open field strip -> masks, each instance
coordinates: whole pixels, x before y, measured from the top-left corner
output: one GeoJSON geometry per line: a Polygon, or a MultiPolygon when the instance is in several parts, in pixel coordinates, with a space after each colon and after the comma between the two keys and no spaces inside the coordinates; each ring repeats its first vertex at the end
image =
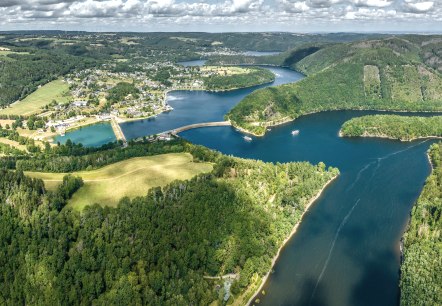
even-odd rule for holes
{"type": "Polygon", "coordinates": [[[69,98],[66,94],[68,91],[68,84],[60,80],[55,80],[44,85],[32,93],[22,100],[17,102],[13,103],[10,107],[0,110],[0,114],[5,115],[26,115],[28,116],[39,112],[41,108],[55,100],[59,103],[63,103],[68,102],[69,98]]]}
{"type": "MultiPolygon", "coordinates": [[[[76,209],[82,210],[85,206],[97,203],[103,206],[116,206],[122,197],[127,196],[131,198],[145,195],[150,188],[160,186],[164,186],[175,180],[182,180],[189,179],[198,174],[212,171],[212,165],[208,163],[193,163],[193,157],[188,153],[171,153],[153,156],[133,158],[97,169],[98,170],[74,172],[73,175],[82,177],[84,181],[84,186],[79,189],[73,196],[69,203],[76,209]]],[[[63,178],[67,173],[57,173],[25,172],[29,176],[42,179],[49,190],[54,190],[61,182],[63,178]]]]}
{"type": "Polygon", "coordinates": [[[0,137],[0,143],[6,144],[16,148],[23,151],[26,151],[26,146],[24,145],[19,144],[17,141],[10,140],[6,138],[0,137]]]}

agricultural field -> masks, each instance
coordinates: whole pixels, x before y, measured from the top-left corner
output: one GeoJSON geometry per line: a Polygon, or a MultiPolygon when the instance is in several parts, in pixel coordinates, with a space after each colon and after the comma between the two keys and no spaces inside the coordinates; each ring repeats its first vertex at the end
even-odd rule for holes
{"type": "MultiPolygon", "coordinates": [[[[212,165],[209,163],[195,163],[192,161],[193,157],[187,153],[173,153],[154,156],[133,158],[104,167],[96,170],[76,172],[71,174],[82,177],[84,181],[84,186],[79,189],[73,196],[68,204],[81,211],[85,206],[97,203],[103,206],[110,206],[115,207],[121,198],[125,196],[132,198],[139,196],[145,195],[150,188],[160,186],[164,186],[175,180],[184,180],[189,179],[198,174],[212,171],[212,165]]],[[[43,179],[46,187],[50,190],[55,190],[62,181],[66,173],[54,173],[26,172],[26,174],[32,177],[43,179]]]]}
{"type": "Polygon", "coordinates": [[[70,97],[68,93],[68,84],[61,80],[55,80],[42,86],[22,100],[12,104],[10,107],[0,110],[0,115],[24,115],[28,116],[39,112],[41,108],[55,100],[59,103],[65,103],[69,101],[70,97]]]}
{"type": "Polygon", "coordinates": [[[10,61],[15,61],[15,59],[7,56],[10,54],[18,54],[23,55],[30,54],[27,52],[16,52],[9,49],[8,48],[0,47],[0,61],[5,61],[3,62],[10,61]]]}
{"type": "Polygon", "coordinates": [[[220,75],[227,76],[242,74],[248,74],[254,72],[255,70],[253,69],[241,67],[232,67],[212,66],[203,66],[199,68],[201,72],[212,72],[220,75]]]}

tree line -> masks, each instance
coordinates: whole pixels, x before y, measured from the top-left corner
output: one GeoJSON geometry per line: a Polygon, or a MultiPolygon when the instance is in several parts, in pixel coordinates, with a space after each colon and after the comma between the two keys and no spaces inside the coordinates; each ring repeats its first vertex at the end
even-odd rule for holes
{"type": "Polygon", "coordinates": [[[424,187],[411,213],[411,219],[407,230],[404,236],[404,247],[403,258],[401,268],[401,278],[400,282],[401,294],[401,305],[405,306],[418,305],[442,305],[442,238],[441,234],[442,226],[442,143],[432,144],[428,152],[433,169],[431,174],[427,179],[424,187]]]}
{"type": "Polygon", "coordinates": [[[353,118],[343,124],[341,131],[342,135],[351,137],[360,136],[385,137],[403,140],[411,140],[424,137],[442,137],[442,116],[423,117],[415,116],[385,115],[371,115],[369,116],[365,116],[353,118]]]}
{"type": "MultiPolygon", "coordinates": [[[[0,170],[0,304],[51,304],[90,305],[94,304],[169,305],[209,304],[214,301],[222,302],[225,290],[203,277],[235,273],[240,276],[231,286],[231,300],[245,290],[256,277],[261,277],[270,269],[271,260],[284,239],[299,220],[307,202],[339,171],[333,168],[326,169],[324,164],[312,165],[306,162],[275,164],[229,157],[202,147],[179,141],[166,146],[142,144],[134,145],[133,152],[144,150],[147,155],[150,150],[166,151],[175,146],[192,153],[195,159],[214,162],[213,173],[199,175],[188,181],[176,181],[165,187],[146,190],[146,196],[133,199],[123,198],[117,208],[102,207],[98,205],[87,207],[81,212],[74,211],[64,203],[83,183],[78,178],[67,176],[57,191],[51,193],[45,189],[42,181],[26,177],[22,171],[0,170]]],[[[124,155],[125,149],[116,148],[96,152],[79,157],[93,156],[90,160],[104,159],[111,163],[113,155],[124,155]]],[[[74,166],[78,160],[69,156],[66,161],[74,166]]]]}

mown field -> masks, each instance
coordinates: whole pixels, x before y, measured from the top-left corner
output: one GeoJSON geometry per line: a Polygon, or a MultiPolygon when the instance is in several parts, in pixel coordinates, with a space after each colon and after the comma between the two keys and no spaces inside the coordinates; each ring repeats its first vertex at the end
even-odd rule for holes
{"type": "Polygon", "coordinates": [[[10,107],[0,110],[0,114],[5,115],[30,115],[39,112],[41,108],[55,100],[59,103],[63,103],[68,102],[69,98],[68,91],[68,84],[60,80],[55,80],[51,82],[44,85],[29,95],[24,99],[11,105],[10,107]]]}
{"type": "MultiPolygon", "coordinates": [[[[191,154],[185,153],[172,153],[154,156],[133,158],[106,166],[96,170],[76,172],[71,174],[82,177],[84,181],[84,186],[79,189],[73,196],[68,204],[81,211],[85,206],[97,203],[103,206],[116,206],[122,197],[127,196],[131,198],[147,194],[148,189],[159,186],[164,186],[175,180],[184,180],[189,179],[198,174],[212,171],[212,165],[209,163],[193,163],[191,154]]],[[[56,173],[26,172],[26,174],[32,177],[43,179],[47,189],[54,190],[62,181],[63,177],[67,173],[56,173]]]]}

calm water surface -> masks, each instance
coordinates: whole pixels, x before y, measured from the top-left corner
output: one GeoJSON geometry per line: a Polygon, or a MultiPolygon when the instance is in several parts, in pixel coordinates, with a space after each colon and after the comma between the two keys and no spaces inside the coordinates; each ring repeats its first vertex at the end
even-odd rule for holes
{"type": "Polygon", "coordinates": [[[203,66],[207,60],[193,60],[189,61],[184,61],[176,63],[182,65],[186,67],[195,66],[203,66]]]}
{"type": "MultiPolygon", "coordinates": [[[[315,164],[321,161],[340,169],[341,174],[307,212],[296,233],[284,248],[264,289],[267,294],[258,296],[262,305],[296,305],[347,306],[397,305],[399,292],[399,242],[407,222],[410,210],[419,193],[430,170],[425,153],[432,141],[401,142],[388,140],[338,137],[338,131],[343,122],[353,117],[374,113],[370,112],[339,111],[315,114],[302,117],[292,123],[274,128],[264,137],[245,142],[242,134],[230,127],[218,127],[190,130],[179,134],[191,142],[204,145],[224,153],[246,158],[253,158],[271,162],[308,161],[315,164]],[[293,129],[300,129],[300,134],[295,136],[290,135],[293,129]]],[[[128,139],[156,133],[197,122],[220,121],[227,112],[246,95],[260,87],[219,93],[179,91],[168,94],[168,102],[174,107],[174,111],[160,115],[151,120],[143,120],[122,124],[123,131],[128,139]]],[[[286,69],[269,68],[278,75],[273,85],[291,82],[301,79],[302,75],[286,69]]]]}
{"type": "Polygon", "coordinates": [[[149,135],[155,134],[183,126],[195,123],[214,121],[223,121],[225,115],[229,110],[246,96],[258,88],[289,83],[302,79],[303,75],[288,69],[282,68],[273,68],[267,68],[272,71],[276,77],[273,83],[255,87],[237,90],[221,92],[193,91],[178,91],[170,92],[167,97],[167,102],[175,109],[171,112],[159,114],[156,118],[127,122],[120,125],[127,139],[131,139],[149,135]]]}
{"type": "Polygon", "coordinates": [[[281,53],[282,52],[265,51],[247,51],[242,54],[249,56],[263,56],[276,55],[281,53]]]}
{"type": "Polygon", "coordinates": [[[59,142],[63,144],[69,139],[73,142],[77,143],[81,143],[85,146],[96,146],[96,147],[112,142],[116,141],[116,138],[110,123],[108,122],[102,122],[104,123],[99,123],[82,127],[73,131],[69,132],[64,136],[57,136],[53,139],[55,143],[59,142]]]}
{"type": "Polygon", "coordinates": [[[275,128],[263,138],[255,138],[250,142],[245,142],[240,133],[229,127],[216,127],[192,130],[180,134],[193,143],[201,144],[227,154],[273,162],[308,161],[315,164],[320,161],[340,169],[341,175],[323,194],[305,216],[297,232],[284,248],[264,289],[267,294],[259,296],[262,305],[324,305],[349,306],[398,305],[399,258],[399,243],[412,206],[419,194],[430,169],[425,153],[431,141],[419,141],[408,143],[375,139],[351,139],[338,137],[338,131],[343,122],[353,117],[369,114],[374,112],[341,111],[337,112],[327,112],[302,117],[290,124],[275,128]],[[293,129],[301,130],[298,136],[290,135],[293,129]]]}

